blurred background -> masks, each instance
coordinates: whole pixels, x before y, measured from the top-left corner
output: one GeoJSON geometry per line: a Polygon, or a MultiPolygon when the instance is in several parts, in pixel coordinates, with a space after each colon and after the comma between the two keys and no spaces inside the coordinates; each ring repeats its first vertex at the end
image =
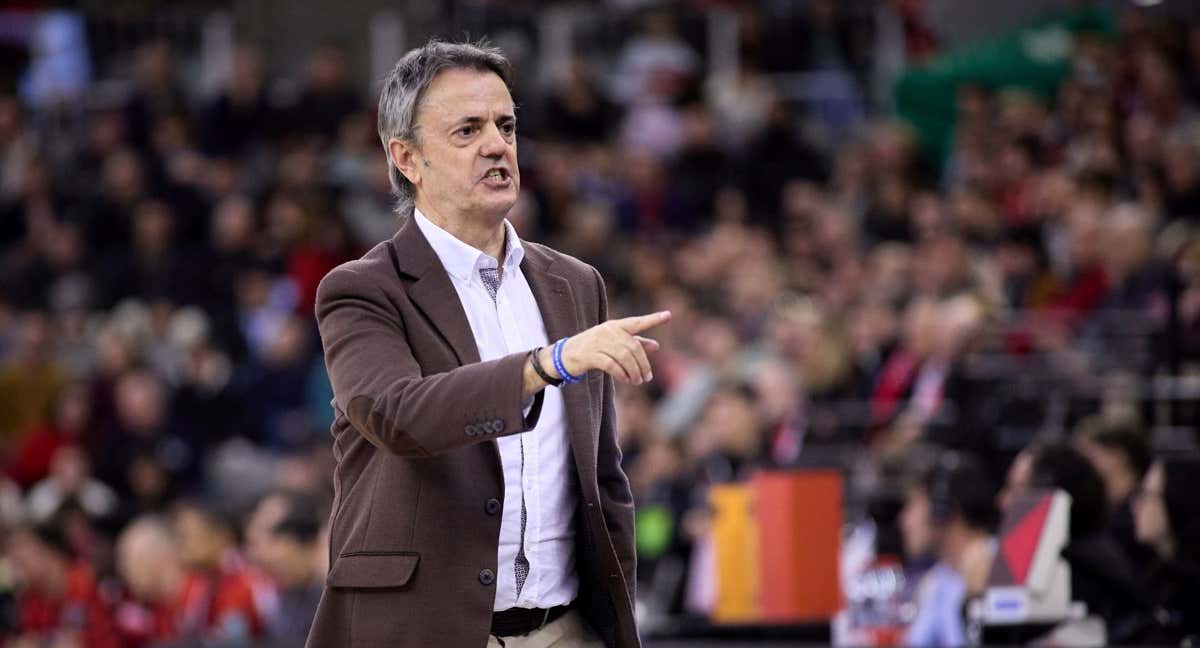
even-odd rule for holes
{"type": "Polygon", "coordinates": [[[606,278],[614,316],[672,309],[649,388],[617,389],[620,442],[638,506],[638,612],[647,646],[794,643],[956,645],[990,640],[964,610],[986,591],[1005,514],[1032,489],[1069,493],[1071,592],[1106,642],[1177,644],[1200,633],[1200,464],[1195,460],[1200,388],[1200,3],[1188,0],[958,2],[953,0],[444,1],[434,2],[228,0],[183,2],[7,0],[0,9],[0,627],[5,646],[63,648],[181,645],[302,646],[328,564],[324,535],[331,496],[330,397],[312,307],[323,274],[392,235],[398,225],[374,118],[379,81],[404,52],[430,38],[488,38],[515,63],[523,192],[510,218],[523,238],[547,243],[595,265],[606,278]]]}

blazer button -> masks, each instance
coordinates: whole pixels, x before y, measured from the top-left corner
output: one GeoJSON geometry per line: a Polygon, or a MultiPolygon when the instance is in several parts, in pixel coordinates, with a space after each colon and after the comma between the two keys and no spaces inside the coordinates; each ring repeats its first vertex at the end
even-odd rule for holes
{"type": "Polygon", "coordinates": [[[610,578],[615,580],[620,578],[620,573],[618,572],[610,572],[609,576],[610,578]]]}
{"type": "Polygon", "coordinates": [[[466,436],[471,437],[475,436],[476,430],[474,425],[465,425],[464,429],[466,436]]]}
{"type": "Polygon", "coordinates": [[[499,500],[495,498],[491,498],[486,501],[485,506],[485,512],[489,515],[496,515],[500,510],[501,506],[499,500]]]}
{"type": "Polygon", "coordinates": [[[586,501],[586,508],[590,510],[594,509],[594,503],[590,501],[586,501]]]}
{"type": "Polygon", "coordinates": [[[495,419],[493,422],[493,428],[495,433],[499,434],[503,432],[505,428],[505,421],[502,419],[495,419]]]}
{"type": "Polygon", "coordinates": [[[494,572],[489,569],[484,569],[479,572],[478,578],[480,583],[485,586],[490,586],[494,582],[495,578],[494,572]]]}

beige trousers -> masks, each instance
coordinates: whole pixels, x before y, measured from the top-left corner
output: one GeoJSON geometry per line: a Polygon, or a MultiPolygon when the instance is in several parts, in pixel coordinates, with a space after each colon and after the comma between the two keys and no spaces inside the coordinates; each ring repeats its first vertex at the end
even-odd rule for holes
{"type": "Polygon", "coordinates": [[[591,629],[577,610],[569,610],[566,614],[541,628],[525,635],[500,638],[489,635],[487,648],[604,648],[603,642],[591,629]]]}

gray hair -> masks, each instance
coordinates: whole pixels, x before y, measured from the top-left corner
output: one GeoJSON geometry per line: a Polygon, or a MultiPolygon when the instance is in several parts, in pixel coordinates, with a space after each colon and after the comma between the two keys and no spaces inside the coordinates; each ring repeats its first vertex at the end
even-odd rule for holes
{"type": "Polygon", "coordinates": [[[411,50],[400,59],[384,80],[379,100],[377,124],[378,133],[386,155],[391,186],[397,199],[396,212],[403,217],[412,214],[415,188],[394,164],[388,150],[388,139],[395,138],[419,147],[417,113],[424,92],[440,72],[452,69],[473,69],[497,74],[511,90],[511,65],[501,51],[484,40],[474,43],[451,43],[432,40],[423,46],[411,50]]]}

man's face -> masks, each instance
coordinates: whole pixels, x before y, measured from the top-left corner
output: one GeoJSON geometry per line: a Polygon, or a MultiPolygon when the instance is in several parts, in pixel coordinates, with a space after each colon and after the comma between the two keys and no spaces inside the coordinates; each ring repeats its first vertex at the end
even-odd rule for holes
{"type": "Polygon", "coordinates": [[[206,569],[217,567],[227,544],[226,538],[220,529],[208,521],[202,513],[190,508],[183,508],[174,517],[174,526],[180,541],[180,548],[185,562],[191,566],[206,569]]]}
{"type": "Polygon", "coordinates": [[[516,123],[512,98],[502,79],[494,73],[467,69],[454,69],[439,73],[427,89],[418,110],[418,149],[410,177],[417,189],[417,205],[423,211],[432,211],[446,218],[484,216],[504,216],[517,200],[520,182],[516,150],[516,123]]]}
{"type": "Polygon", "coordinates": [[[314,567],[311,550],[303,544],[285,535],[271,532],[263,538],[257,556],[263,569],[279,583],[286,587],[292,587],[306,584],[311,580],[314,567]]]}
{"type": "Polygon", "coordinates": [[[154,602],[160,600],[169,593],[163,591],[162,573],[169,564],[168,548],[164,548],[161,541],[144,530],[139,532],[126,534],[118,539],[116,550],[116,568],[119,575],[134,596],[146,602],[154,602]]]}
{"type": "Polygon", "coordinates": [[[273,527],[281,521],[287,514],[287,503],[285,499],[277,495],[271,495],[261,500],[247,521],[245,528],[245,541],[248,555],[251,560],[261,565],[265,563],[267,550],[266,546],[269,542],[273,527]]]}
{"type": "Polygon", "coordinates": [[[905,504],[900,513],[898,523],[906,555],[910,558],[920,557],[933,552],[935,548],[935,533],[931,510],[931,504],[928,496],[925,491],[919,488],[910,488],[906,494],[905,504]]]}

